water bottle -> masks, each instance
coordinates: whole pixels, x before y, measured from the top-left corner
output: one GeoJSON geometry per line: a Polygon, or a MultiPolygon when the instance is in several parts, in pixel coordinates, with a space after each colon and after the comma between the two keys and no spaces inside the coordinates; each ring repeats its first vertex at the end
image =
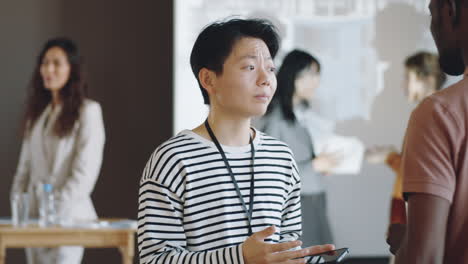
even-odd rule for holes
{"type": "Polygon", "coordinates": [[[56,220],[56,215],[55,200],[53,192],[53,188],[52,184],[44,183],[46,184],[43,184],[42,196],[40,201],[39,212],[39,226],[42,227],[49,227],[55,225],[56,223],[55,218],[56,220]]]}

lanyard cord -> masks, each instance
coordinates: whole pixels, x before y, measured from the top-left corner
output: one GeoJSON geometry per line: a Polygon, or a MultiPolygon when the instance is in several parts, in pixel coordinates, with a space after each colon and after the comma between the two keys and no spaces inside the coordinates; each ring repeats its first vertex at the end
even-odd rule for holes
{"type": "Polygon", "coordinates": [[[229,173],[236,190],[238,196],[248,220],[248,227],[249,237],[253,234],[251,225],[252,219],[253,210],[254,194],[254,189],[255,185],[254,176],[255,152],[253,141],[253,139],[250,135],[251,157],[251,161],[252,167],[251,172],[250,187],[250,191],[249,198],[250,196],[249,207],[250,210],[248,210],[246,204],[240,191],[240,189],[227,159],[225,153],[213,132],[207,120],[205,122],[205,126],[210,136],[217,148],[222,157],[223,160],[229,173]]]}

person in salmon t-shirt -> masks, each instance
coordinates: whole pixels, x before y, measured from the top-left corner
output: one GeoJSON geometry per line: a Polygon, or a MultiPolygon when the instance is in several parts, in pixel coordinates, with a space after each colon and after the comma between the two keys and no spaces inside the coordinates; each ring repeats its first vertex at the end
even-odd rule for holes
{"type": "Polygon", "coordinates": [[[468,214],[466,208],[468,197],[468,149],[467,145],[468,115],[468,82],[466,66],[468,62],[468,0],[432,0],[429,7],[432,15],[431,30],[439,52],[441,69],[449,75],[465,75],[461,81],[423,100],[413,112],[406,133],[401,168],[403,175],[403,195],[408,204],[407,224],[403,230],[390,229],[387,238],[392,253],[396,254],[395,264],[444,263],[468,263],[468,214]]]}

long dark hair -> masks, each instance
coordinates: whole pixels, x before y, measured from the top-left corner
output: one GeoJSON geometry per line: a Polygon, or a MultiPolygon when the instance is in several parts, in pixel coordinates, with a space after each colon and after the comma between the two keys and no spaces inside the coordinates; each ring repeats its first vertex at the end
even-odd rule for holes
{"type": "Polygon", "coordinates": [[[36,65],[30,85],[30,89],[27,101],[26,110],[23,123],[23,135],[26,136],[31,130],[38,119],[52,99],[52,95],[50,91],[44,87],[43,79],[40,72],[40,68],[45,55],[48,50],[54,47],[60,48],[66,53],[68,61],[70,65],[70,76],[64,87],[59,92],[62,105],[61,112],[54,126],[53,131],[57,136],[62,137],[69,135],[72,130],[75,123],[79,118],[80,110],[87,93],[87,85],[84,74],[82,71],[82,59],[79,54],[78,49],[74,42],[67,38],[54,38],[46,42],[37,58],[36,65]]]}
{"type": "Polygon", "coordinates": [[[317,65],[317,71],[320,72],[320,64],[318,60],[310,54],[301,50],[294,50],[287,54],[277,74],[277,89],[270,105],[268,106],[267,115],[271,112],[274,107],[279,107],[285,119],[289,121],[294,122],[296,119],[293,108],[293,96],[296,89],[295,82],[299,74],[314,64],[317,65]]]}

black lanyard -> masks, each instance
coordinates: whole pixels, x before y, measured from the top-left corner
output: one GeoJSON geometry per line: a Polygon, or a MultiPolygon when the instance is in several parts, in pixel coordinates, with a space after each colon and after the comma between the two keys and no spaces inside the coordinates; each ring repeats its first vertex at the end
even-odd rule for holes
{"type": "Polygon", "coordinates": [[[251,171],[250,192],[250,196],[249,209],[248,211],[246,204],[240,191],[240,189],[227,159],[225,153],[222,148],[212,130],[207,119],[205,122],[205,126],[212,140],[215,144],[218,150],[221,155],[223,160],[230,175],[236,190],[238,196],[246,215],[248,219],[248,224],[249,236],[253,234],[252,229],[251,223],[252,219],[254,199],[254,173],[255,155],[255,151],[252,137],[250,137],[251,155],[252,170],[251,171]]]}

